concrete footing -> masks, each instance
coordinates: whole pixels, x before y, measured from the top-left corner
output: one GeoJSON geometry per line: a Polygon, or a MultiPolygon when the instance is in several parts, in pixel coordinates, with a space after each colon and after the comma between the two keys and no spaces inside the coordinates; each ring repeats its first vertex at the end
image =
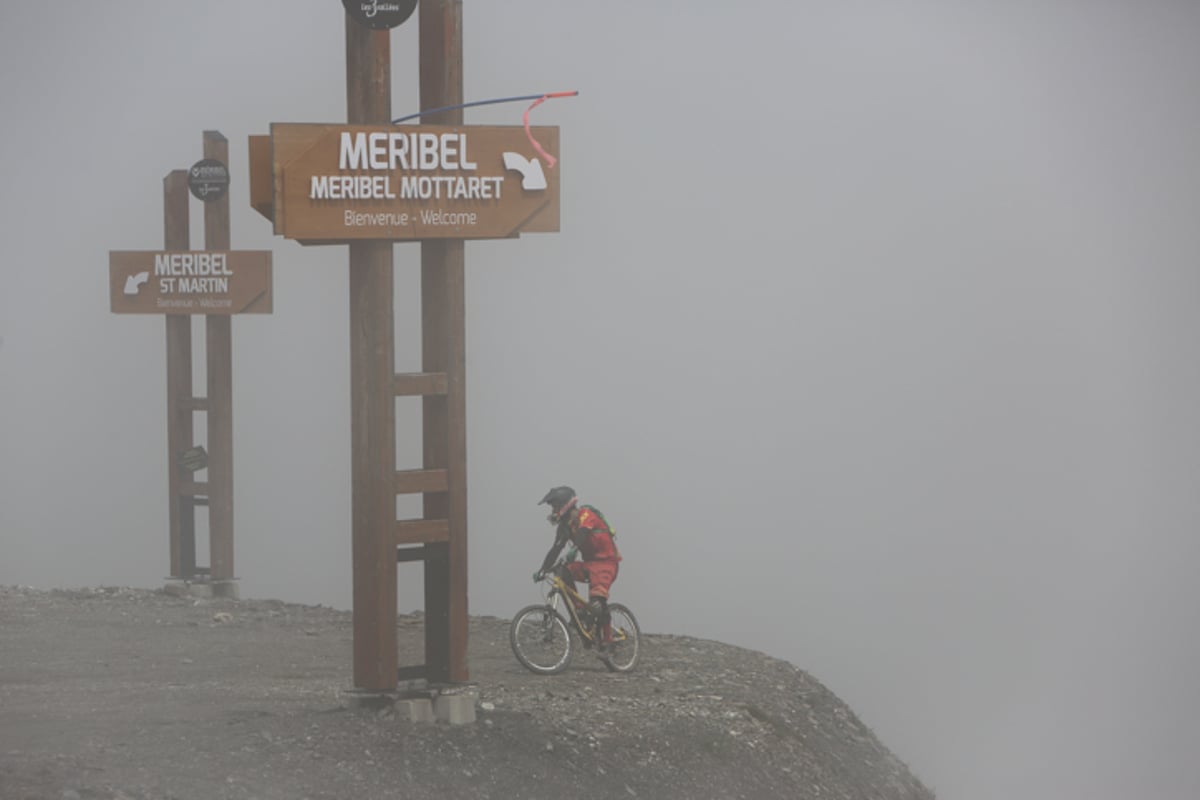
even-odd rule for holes
{"type": "Polygon", "coordinates": [[[432,701],[428,698],[403,698],[397,700],[393,708],[397,718],[408,722],[425,723],[432,723],[437,719],[432,701]]]}
{"type": "Polygon", "coordinates": [[[478,688],[472,684],[463,686],[443,687],[433,699],[433,710],[437,719],[453,725],[472,723],[476,721],[476,701],[478,697],[478,688]]]}
{"type": "Polygon", "coordinates": [[[357,689],[344,691],[342,695],[348,708],[367,711],[408,722],[419,723],[443,722],[452,725],[470,724],[476,722],[476,706],[478,698],[478,688],[475,684],[432,685],[426,688],[389,692],[375,692],[357,689]]]}
{"type": "Polygon", "coordinates": [[[235,600],[240,599],[240,591],[237,579],[227,580],[219,580],[168,578],[164,588],[165,593],[173,596],[182,597],[188,596],[206,599],[216,598],[231,599],[235,600]]]}

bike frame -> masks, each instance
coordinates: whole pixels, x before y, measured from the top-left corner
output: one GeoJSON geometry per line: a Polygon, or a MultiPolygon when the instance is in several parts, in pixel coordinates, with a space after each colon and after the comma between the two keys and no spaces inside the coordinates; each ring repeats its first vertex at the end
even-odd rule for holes
{"type": "Polygon", "coordinates": [[[586,629],[578,615],[579,608],[586,603],[583,597],[573,589],[556,573],[551,573],[550,578],[550,590],[547,605],[553,610],[557,612],[558,608],[558,601],[560,596],[570,601],[566,604],[569,608],[570,617],[572,624],[580,635],[589,642],[594,640],[591,632],[586,629]]]}
{"type": "MultiPolygon", "coordinates": [[[[564,581],[555,571],[549,575],[550,585],[550,591],[547,605],[557,613],[558,600],[560,596],[570,600],[566,604],[569,608],[571,621],[573,626],[583,639],[592,644],[596,641],[596,635],[599,631],[598,627],[590,629],[583,625],[579,617],[579,610],[587,605],[586,599],[564,581]]],[[[623,630],[612,628],[613,641],[621,641],[626,637],[623,630]]]]}

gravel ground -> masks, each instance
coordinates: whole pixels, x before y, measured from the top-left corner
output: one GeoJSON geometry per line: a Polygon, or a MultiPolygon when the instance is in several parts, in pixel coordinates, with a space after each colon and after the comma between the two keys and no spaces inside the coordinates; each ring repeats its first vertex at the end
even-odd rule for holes
{"type": "MultiPolygon", "coordinates": [[[[344,692],[350,688],[352,632],[349,612],[263,600],[200,600],[140,589],[114,588],[55,591],[0,586],[0,799],[5,800],[304,800],[488,798],[840,798],[924,800],[933,796],[834,695],[803,670],[756,652],[686,636],[646,635],[640,666],[629,675],[612,674],[585,652],[561,676],[541,677],[522,669],[508,648],[508,620],[480,616],[471,620],[469,670],[480,691],[475,724],[410,723],[390,713],[347,709],[344,692]]],[[[398,622],[401,653],[420,653],[424,625],[419,616],[401,616],[398,622]]]]}

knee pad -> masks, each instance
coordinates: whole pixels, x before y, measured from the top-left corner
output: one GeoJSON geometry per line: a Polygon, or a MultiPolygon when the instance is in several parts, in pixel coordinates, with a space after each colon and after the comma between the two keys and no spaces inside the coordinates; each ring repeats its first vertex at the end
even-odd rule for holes
{"type": "Polygon", "coordinates": [[[594,597],[589,599],[588,611],[592,619],[597,622],[602,624],[606,622],[608,618],[607,603],[607,598],[601,597],[594,597]]]}

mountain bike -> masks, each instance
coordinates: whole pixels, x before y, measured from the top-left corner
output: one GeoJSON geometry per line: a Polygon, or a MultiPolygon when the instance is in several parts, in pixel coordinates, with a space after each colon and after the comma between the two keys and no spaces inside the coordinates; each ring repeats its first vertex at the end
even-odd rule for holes
{"type": "Polygon", "coordinates": [[[524,607],[513,617],[510,627],[510,645],[519,662],[536,674],[549,675],[560,673],[569,666],[577,641],[586,649],[597,648],[597,655],[609,671],[624,673],[634,669],[640,654],[640,628],[632,612],[624,604],[608,603],[611,634],[611,641],[605,640],[603,627],[587,612],[588,602],[566,582],[561,575],[564,562],[560,561],[544,574],[543,583],[546,593],[545,603],[524,607]]]}

